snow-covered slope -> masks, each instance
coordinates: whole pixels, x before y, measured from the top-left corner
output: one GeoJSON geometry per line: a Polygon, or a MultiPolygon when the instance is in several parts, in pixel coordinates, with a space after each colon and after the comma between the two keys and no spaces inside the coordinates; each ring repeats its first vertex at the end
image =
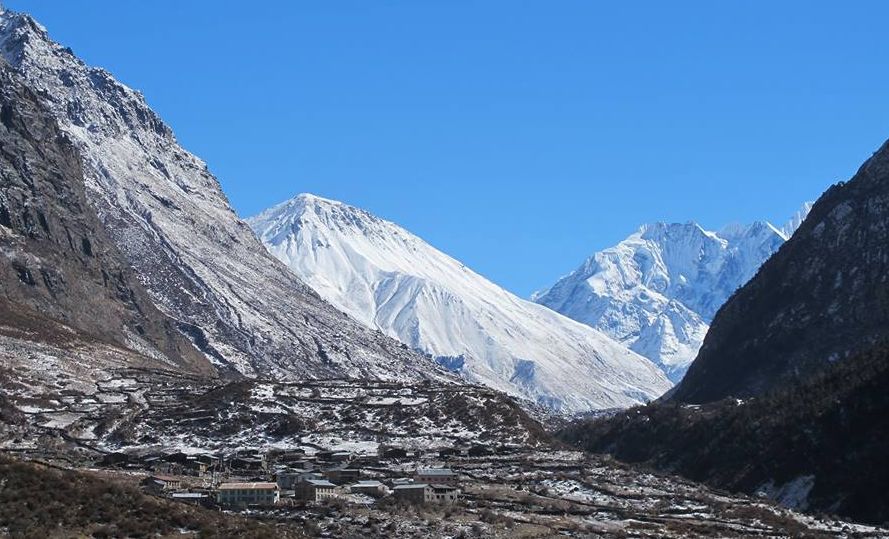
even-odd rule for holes
{"type": "Polygon", "coordinates": [[[44,28],[27,15],[4,11],[0,15],[0,53],[36,95],[80,152],[88,202],[158,308],[222,371],[231,370],[250,376],[271,376],[291,378],[342,376],[415,380],[429,376],[451,376],[433,369],[429,360],[354,321],[327,304],[266,251],[247,225],[236,217],[218,183],[202,161],[179,146],[170,128],[148,107],[142,95],[116,81],[107,71],[86,66],[69,50],[51,41],[44,28]]]}
{"type": "Polygon", "coordinates": [[[784,227],[778,228],[766,222],[756,222],[750,225],[731,225],[717,232],[707,231],[696,223],[674,224],[657,223],[645,226],[617,245],[593,255],[578,268],[547,290],[534,294],[533,300],[573,319],[598,329],[659,365],[674,382],[680,380],[697,353],[714,315],[732,293],[754,276],[760,266],[789,238],[804,219],[812,205],[808,202],[784,227]]]}
{"type": "Polygon", "coordinates": [[[533,303],[514,296],[397,225],[350,206],[310,195],[301,195],[248,220],[270,251],[321,295],[371,328],[376,328],[418,350],[422,350],[469,379],[561,410],[574,411],[627,406],[657,397],[672,385],[652,363],[623,347],[601,333],[533,303]]]}

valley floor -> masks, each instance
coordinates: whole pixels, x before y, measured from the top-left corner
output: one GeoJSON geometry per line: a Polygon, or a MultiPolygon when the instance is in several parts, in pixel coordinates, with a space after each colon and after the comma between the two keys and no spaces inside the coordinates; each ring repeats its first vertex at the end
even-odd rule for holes
{"type": "MultiPolygon", "coordinates": [[[[156,491],[145,499],[172,498],[173,491],[203,494],[211,511],[224,511],[213,503],[214,490],[220,482],[273,481],[276,474],[311,468],[320,472],[345,467],[357,469],[361,480],[376,480],[390,488],[422,468],[449,468],[458,474],[460,495],[455,503],[408,504],[389,495],[380,498],[351,494],[341,485],[332,498],[318,502],[300,501],[288,491],[277,506],[225,509],[223,514],[239,513],[260,524],[322,537],[834,537],[886,537],[887,531],[789,511],[764,500],[718,492],[678,478],[642,471],[605,458],[572,450],[553,441],[514,401],[487,389],[471,386],[380,383],[334,380],[290,384],[248,381],[219,385],[163,372],[113,368],[96,374],[94,383],[76,383],[61,369],[53,376],[48,369],[35,379],[32,370],[4,370],[0,403],[0,447],[18,461],[38,461],[137,489],[162,473],[176,487],[156,491]],[[285,454],[300,462],[284,463],[285,454]],[[198,465],[198,456],[210,465],[198,465]]],[[[29,537],[11,532],[8,516],[0,525],[10,537],[29,537]]]]}
{"type": "MultiPolygon", "coordinates": [[[[886,530],[829,519],[811,517],[775,506],[766,501],[714,492],[699,485],[669,477],[644,473],[600,458],[572,451],[541,450],[524,452],[502,457],[492,456],[416,462],[384,462],[382,467],[365,470],[366,475],[387,481],[418,465],[447,464],[461,475],[462,499],[447,505],[402,503],[387,497],[380,500],[350,494],[317,503],[292,502],[272,508],[244,509],[239,513],[271,529],[279,528],[318,537],[513,537],[539,538],[560,536],[579,537],[676,538],[699,537],[886,537],[886,530]]],[[[104,482],[130,484],[134,489],[151,471],[127,471],[89,467],[79,471],[104,482]]],[[[183,476],[183,480],[205,485],[200,478],[183,476]]],[[[9,529],[9,521],[3,521],[0,528],[9,529]]],[[[240,512],[227,510],[223,514],[236,515],[240,512]]],[[[25,534],[9,534],[14,537],[29,537],[25,534]]]]}

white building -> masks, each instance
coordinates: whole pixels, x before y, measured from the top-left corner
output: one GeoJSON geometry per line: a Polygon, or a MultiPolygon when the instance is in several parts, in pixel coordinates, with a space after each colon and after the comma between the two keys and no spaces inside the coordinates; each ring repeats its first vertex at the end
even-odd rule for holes
{"type": "Polygon", "coordinates": [[[432,503],[444,504],[456,502],[459,498],[460,490],[455,487],[447,485],[432,485],[420,483],[402,485],[394,486],[393,493],[397,499],[411,503],[423,504],[432,503]]]}

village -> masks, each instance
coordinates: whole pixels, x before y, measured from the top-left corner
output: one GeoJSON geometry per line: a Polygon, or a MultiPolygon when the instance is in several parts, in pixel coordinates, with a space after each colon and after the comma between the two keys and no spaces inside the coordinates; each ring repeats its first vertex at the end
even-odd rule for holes
{"type": "Polygon", "coordinates": [[[263,452],[246,450],[226,455],[174,453],[137,457],[123,453],[108,454],[100,463],[103,467],[146,474],[139,484],[146,493],[185,503],[230,509],[293,507],[336,499],[359,505],[369,505],[387,497],[405,504],[447,504],[457,502],[461,496],[461,477],[450,468],[417,467],[416,460],[445,459],[454,455],[484,455],[490,452],[478,446],[420,454],[397,447],[380,446],[379,454],[355,454],[344,451],[317,450],[311,452],[301,448],[263,452]]]}
{"type": "Polygon", "coordinates": [[[585,536],[668,537],[750,536],[807,534],[812,537],[880,537],[880,530],[802,516],[759,500],[706,491],[693,483],[644,473],[572,451],[566,451],[472,445],[417,451],[382,443],[376,452],[355,452],[304,447],[261,451],[253,449],[218,454],[177,452],[156,454],[110,453],[94,464],[97,470],[138,484],[145,494],[220,511],[239,513],[267,521],[296,523],[315,537],[355,537],[364,536],[421,537],[427,528],[449,537],[550,537],[554,535],[585,536]]]}

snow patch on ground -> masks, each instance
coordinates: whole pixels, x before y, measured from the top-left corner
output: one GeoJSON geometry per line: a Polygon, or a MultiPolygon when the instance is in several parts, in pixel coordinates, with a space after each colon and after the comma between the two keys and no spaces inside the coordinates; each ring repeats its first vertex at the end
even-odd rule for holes
{"type": "Polygon", "coordinates": [[[808,505],[808,497],[815,484],[816,479],[814,475],[803,475],[792,480],[782,485],[777,486],[771,481],[761,486],[756,492],[760,495],[776,501],[782,505],[794,509],[805,510],[808,505]]]}

